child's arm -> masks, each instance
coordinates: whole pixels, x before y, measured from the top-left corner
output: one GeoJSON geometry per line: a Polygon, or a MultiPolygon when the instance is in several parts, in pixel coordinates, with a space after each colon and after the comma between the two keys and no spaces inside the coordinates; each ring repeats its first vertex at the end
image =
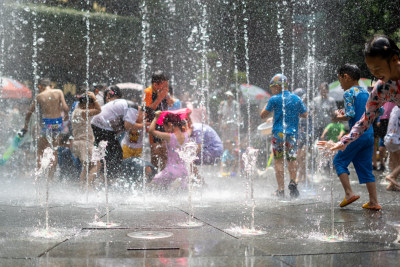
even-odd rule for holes
{"type": "Polygon", "coordinates": [[[265,119],[271,116],[272,114],[273,113],[269,111],[270,107],[267,105],[271,102],[269,100],[268,102],[264,107],[260,114],[260,117],[263,119],[265,119]]]}
{"type": "Polygon", "coordinates": [[[25,122],[23,130],[27,131],[29,122],[32,115],[35,110],[35,100],[31,105],[27,113],[25,118],[25,122]]]}
{"type": "Polygon", "coordinates": [[[323,132],[320,138],[322,139],[320,140],[324,140],[325,136],[327,133],[329,128],[327,127],[326,127],[323,132]]]}
{"type": "Polygon", "coordinates": [[[150,133],[154,136],[161,139],[166,140],[169,142],[170,140],[170,134],[168,133],[163,132],[159,131],[156,130],[156,125],[157,121],[161,114],[161,111],[157,111],[155,114],[155,117],[152,122],[149,128],[149,133],[150,133]]]}
{"type": "Polygon", "coordinates": [[[339,142],[341,138],[345,133],[344,129],[343,131],[342,129],[337,138],[337,139],[339,142]]]}

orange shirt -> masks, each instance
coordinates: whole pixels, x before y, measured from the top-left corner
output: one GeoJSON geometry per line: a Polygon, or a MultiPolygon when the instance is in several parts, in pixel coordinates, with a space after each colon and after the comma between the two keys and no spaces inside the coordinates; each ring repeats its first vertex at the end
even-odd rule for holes
{"type": "Polygon", "coordinates": [[[146,88],[144,92],[145,92],[145,102],[146,106],[150,106],[152,103],[152,86],[148,86],[150,87],[146,88]]]}

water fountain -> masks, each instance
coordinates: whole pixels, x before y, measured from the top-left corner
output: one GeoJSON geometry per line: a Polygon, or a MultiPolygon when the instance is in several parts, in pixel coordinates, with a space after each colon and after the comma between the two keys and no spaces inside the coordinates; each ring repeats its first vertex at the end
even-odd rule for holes
{"type": "Polygon", "coordinates": [[[192,200],[193,194],[193,187],[195,176],[194,178],[193,166],[194,162],[197,158],[197,153],[198,145],[194,142],[189,142],[185,144],[178,152],[180,158],[185,162],[186,168],[188,171],[187,183],[188,195],[188,204],[189,208],[188,221],[183,223],[179,223],[178,225],[184,227],[198,227],[203,225],[202,223],[194,219],[194,213],[193,198],[192,200]]]}

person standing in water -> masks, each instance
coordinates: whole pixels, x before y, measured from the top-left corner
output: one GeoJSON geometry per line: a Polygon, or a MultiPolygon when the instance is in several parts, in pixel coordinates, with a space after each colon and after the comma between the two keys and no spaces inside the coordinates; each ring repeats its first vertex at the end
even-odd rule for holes
{"type": "MultiPolygon", "coordinates": [[[[48,147],[52,147],[55,160],[51,167],[49,173],[49,177],[53,178],[56,168],[58,160],[57,149],[60,142],[60,135],[63,130],[63,119],[67,120],[69,108],[66,103],[63,92],[59,89],[51,89],[51,81],[47,78],[41,78],[38,83],[39,94],[35,97],[39,108],[41,131],[38,141],[38,168],[40,169],[41,165],[41,161],[44,151],[48,147]],[[62,115],[63,111],[65,115],[64,119],[62,115]]],[[[26,132],[28,128],[29,122],[32,115],[36,108],[35,102],[33,102],[26,115],[23,131],[26,132]]]]}
{"type": "Polygon", "coordinates": [[[289,92],[287,77],[282,74],[277,74],[270,80],[270,85],[273,95],[265,106],[260,115],[262,119],[267,119],[273,112],[273,128],[272,132],[273,136],[272,140],[273,152],[275,163],[276,178],[278,186],[276,193],[275,191],[276,196],[283,198],[284,196],[284,155],[287,158],[290,177],[289,190],[292,197],[299,197],[299,192],[297,188],[297,163],[296,159],[298,130],[299,121],[299,117],[307,118],[308,112],[301,99],[296,95],[289,92]]]}
{"type": "MultiPolygon", "coordinates": [[[[340,207],[344,207],[359,199],[360,195],[355,195],[350,186],[348,165],[352,162],[356,171],[360,184],[365,184],[369,193],[369,201],[361,207],[368,209],[380,211],[381,207],[378,203],[375,180],[372,170],[372,159],[374,140],[373,128],[369,127],[362,137],[352,143],[343,151],[339,151],[336,155],[333,160],[334,165],[345,192],[344,200],[340,203],[340,207]]],[[[336,114],[335,121],[348,121],[351,129],[365,112],[365,107],[369,94],[367,90],[359,86],[358,81],[360,78],[360,69],[355,65],[347,64],[338,69],[338,78],[341,86],[345,91],[344,96],[345,110],[338,110],[334,113],[336,114]]],[[[318,143],[323,146],[324,141],[318,143]]]]}

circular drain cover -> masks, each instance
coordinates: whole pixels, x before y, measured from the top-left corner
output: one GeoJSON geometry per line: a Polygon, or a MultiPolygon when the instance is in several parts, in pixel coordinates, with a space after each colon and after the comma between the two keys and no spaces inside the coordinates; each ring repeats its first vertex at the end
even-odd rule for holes
{"type": "Polygon", "coordinates": [[[130,237],[140,239],[150,239],[148,240],[156,239],[167,238],[172,236],[174,234],[170,232],[156,231],[141,231],[139,232],[133,232],[126,234],[130,237]]]}

